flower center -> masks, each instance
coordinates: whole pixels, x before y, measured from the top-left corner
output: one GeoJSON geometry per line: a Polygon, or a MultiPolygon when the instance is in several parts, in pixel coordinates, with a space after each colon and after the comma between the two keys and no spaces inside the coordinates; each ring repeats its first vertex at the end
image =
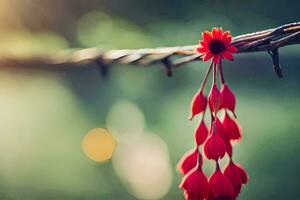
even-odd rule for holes
{"type": "Polygon", "coordinates": [[[225,50],[225,45],[218,39],[213,39],[209,44],[209,48],[212,53],[214,54],[218,54],[225,50]]]}

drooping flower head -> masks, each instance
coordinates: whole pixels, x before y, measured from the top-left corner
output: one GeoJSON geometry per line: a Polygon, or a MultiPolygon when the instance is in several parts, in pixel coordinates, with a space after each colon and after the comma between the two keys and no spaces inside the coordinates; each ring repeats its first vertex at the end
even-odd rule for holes
{"type": "Polygon", "coordinates": [[[223,32],[222,28],[213,28],[211,32],[207,31],[206,31],[202,33],[202,39],[199,43],[199,47],[197,48],[197,52],[203,55],[202,60],[206,61],[212,58],[214,63],[217,64],[220,62],[221,58],[225,58],[229,60],[233,60],[233,58],[232,54],[238,51],[237,50],[232,44],[231,46],[232,37],[229,31],[227,31],[223,32]]]}

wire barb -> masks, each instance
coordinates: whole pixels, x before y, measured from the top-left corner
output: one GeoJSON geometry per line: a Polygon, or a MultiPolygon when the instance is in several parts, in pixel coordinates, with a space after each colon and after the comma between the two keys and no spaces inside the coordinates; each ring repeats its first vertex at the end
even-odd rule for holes
{"type": "Polygon", "coordinates": [[[98,68],[100,73],[103,78],[107,77],[108,73],[109,73],[109,69],[107,64],[105,64],[102,60],[102,58],[101,58],[97,60],[96,59],[95,63],[98,68]]]}
{"type": "Polygon", "coordinates": [[[270,54],[270,55],[272,59],[273,63],[273,69],[276,73],[279,78],[282,78],[283,77],[281,65],[280,67],[279,54],[278,48],[276,48],[274,49],[267,52],[270,54]]]}
{"type": "Polygon", "coordinates": [[[168,57],[167,57],[163,59],[162,62],[163,63],[165,68],[165,72],[168,77],[172,77],[173,73],[172,72],[172,67],[173,67],[168,57]]]}

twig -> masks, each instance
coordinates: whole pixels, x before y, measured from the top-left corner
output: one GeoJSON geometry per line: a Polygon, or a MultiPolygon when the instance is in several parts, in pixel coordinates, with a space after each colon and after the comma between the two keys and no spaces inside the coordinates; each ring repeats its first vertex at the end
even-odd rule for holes
{"type": "MultiPolygon", "coordinates": [[[[135,49],[112,50],[106,51],[96,48],[83,49],[69,53],[58,53],[53,55],[49,55],[28,57],[8,57],[0,56],[0,66],[34,67],[56,69],[73,69],[79,67],[87,67],[95,63],[102,67],[114,64],[120,64],[125,65],[129,64],[140,65],[147,65],[161,63],[167,67],[167,74],[171,76],[171,68],[178,67],[190,62],[200,59],[200,55],[195,52],[196,45],[190,45],[188,46],[166,47],[157,48],[135,49]]],[[[282,26],[275,28],[247,34],[240,35],[233,38],[232,44],[238,49],[238,53],[245,53],[262,51],[273,52],[279,48],[284,46],[298,44],[300,43],[300,22],[295,22],[297,23],[286,24],[282,26]]]]}

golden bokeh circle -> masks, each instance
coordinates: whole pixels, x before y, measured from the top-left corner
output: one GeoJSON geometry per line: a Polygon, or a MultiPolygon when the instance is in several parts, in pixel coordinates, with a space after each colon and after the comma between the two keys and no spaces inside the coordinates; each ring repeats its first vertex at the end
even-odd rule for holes
{"type": "Polygon", "coordinates": [[[108,130],[101,128],[95,128],[91,130],[90,130],[84,138],[83,141],[83,150],[86,155],[91,159],[97,162],[102,162],[110,159],[111,158],[116,146],[116,142],[112,135],[108,132],[108,130]]]}

